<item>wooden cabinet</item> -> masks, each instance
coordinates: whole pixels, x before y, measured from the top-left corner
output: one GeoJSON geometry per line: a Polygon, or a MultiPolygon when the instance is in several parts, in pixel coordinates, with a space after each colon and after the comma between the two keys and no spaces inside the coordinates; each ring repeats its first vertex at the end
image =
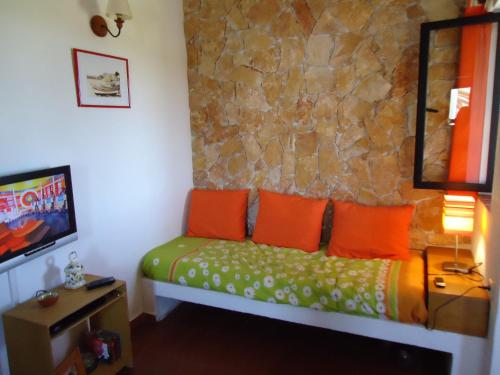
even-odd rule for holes
{"type": "MultiPolygon", "coordinates": [[[[435,247],[428,247],[426,251],[428,292],[428,307],[429,313],[428,328],[449,331],[476,336],[486,336],[488,330],[489,308],[489,292],[484,289],[472,287],[484,285],[478,274],[458,274],[443,271],[442,262],[454,260],[454,249],[435,247]],[[446,288],[439,288],[435,286],[434,279],[439,276],[443,278],[446,284],[446,288]]],[[[473,266],[474,262],[471,252],[464,249],[459,249],[459,261],[473,266]]]]}
{"type": "MultiPolygon", "coordinates": [[[[83,287],[76,290],[68,290],[61,286],[55,289],[59,294],[59,299],[56,304],[48,307],[41,307],[35,299],[29,300],[2,314],[11,375],[52,374],[55,368],[74,348],[80,344],[84,334],[90,330],[104,329],[119,334],[121,343],[121,357],[116,361],[110,364],[103,363],[91,374],[114,374],[125,366],[132,367],[132,355],[125,282],[117,280],[114,284],[88,291],[83,287]]],[[[86,274],[86,281],[92,281],[100,277],[86,274]]]]}

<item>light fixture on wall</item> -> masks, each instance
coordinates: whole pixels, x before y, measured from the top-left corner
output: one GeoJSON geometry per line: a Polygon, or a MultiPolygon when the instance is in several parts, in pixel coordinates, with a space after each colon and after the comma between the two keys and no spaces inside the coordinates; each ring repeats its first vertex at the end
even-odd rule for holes
{"type": "Polygon", "coordinates": [[[129,20],[132,19],[132,14],[127,0],[109,0],[108,5],[106,11],[106,16],[110,18],[114,19],[118,29],[118,33],[114,34],[110,31],[104,18],[98,15],[92,17],[90,23],[91,28],[95,35],[102,37],[106,36],[108,33],[114,37],[118,37],[120,34],[125,20],[129,20]]]}
{"type": "Polygon", "coordinates": [[[469,267],[465,264],[458,261],[458,235],[470,235],[473,230],[474,214],[475,198],[471,196],[445,195],[444,198],[444,203],[442,221],[444,232],[448,234],[455,234],[455,258],[453,262],[443,262],[443,270],[450,272],[469,273],[469,267]]]}

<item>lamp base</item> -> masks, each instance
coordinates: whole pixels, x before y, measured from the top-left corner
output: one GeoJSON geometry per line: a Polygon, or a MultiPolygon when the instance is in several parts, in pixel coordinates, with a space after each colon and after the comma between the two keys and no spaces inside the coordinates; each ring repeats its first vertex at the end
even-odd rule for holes
{"type": "Polygon", "coordinates": [[[467,274],[470,272],[468,267],[465,263],[455,262],[443,262],[442,266],[443,270],[449,272],[453,272],[467,274]]]}
{"type": "Polygon", "coordinates": [[[91,28],[95,35],[100,37],[104,37],[108,34],[107,28],[107,24],[104,18],[100,16],[93,16],[91,19],[90,24],[91,28]]]}

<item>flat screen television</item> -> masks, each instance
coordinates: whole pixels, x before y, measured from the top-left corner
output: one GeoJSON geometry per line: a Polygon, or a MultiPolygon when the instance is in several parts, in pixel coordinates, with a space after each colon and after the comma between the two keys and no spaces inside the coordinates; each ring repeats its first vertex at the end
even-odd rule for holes
{"type": "Polygon", "coordinates": [[[70,166],[59,167],[2,177],[0,177],[0,273],[46,253],[69,242],[77,239],[77,233],[70,166]]]}

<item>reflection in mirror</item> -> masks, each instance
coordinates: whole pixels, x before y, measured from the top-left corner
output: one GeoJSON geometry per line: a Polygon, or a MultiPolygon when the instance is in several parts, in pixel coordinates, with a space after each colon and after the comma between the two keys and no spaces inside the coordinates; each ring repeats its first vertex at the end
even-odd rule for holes
{"type": "Polygon", "coordinates": [[[415,163],[415,187],[464,190],[489,191],[492,179],[494,156],[494,146],[498,117],[498,94],[495,90],[499,75],[497,70],[498,28],[499,17],[496,13],[459,19],[424,23],[421,32],[420,70],[415,163]]]}
{"type": "Polygon", "coordinates": [[[493,23],[482,24],[432,30],[429,37],[428,79],[425,123],[423,181],[484,183],[486,178],[490,129],[493,82],[495,63],[497,24],[493,23]]]}

